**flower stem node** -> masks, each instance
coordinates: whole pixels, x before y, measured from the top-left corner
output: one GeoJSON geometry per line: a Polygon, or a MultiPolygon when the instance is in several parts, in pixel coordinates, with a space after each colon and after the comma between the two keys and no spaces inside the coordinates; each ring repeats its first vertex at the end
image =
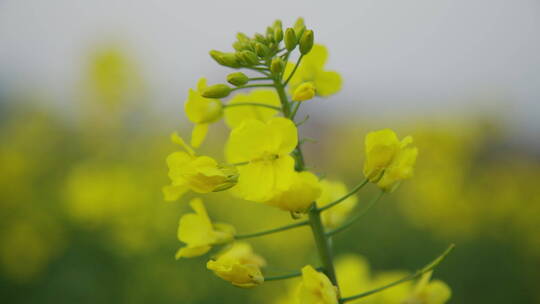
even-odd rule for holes
{"type": "Polygon", "coordinates": [[[206,88],[202,91],[202,96],[208,98],[222,98],[227,97],[230,93],[232,89],[228,86],[224,84],[215,84],[217,85],[213,85],[206,88]]]}
{"type": "Polygon", "coordinates": [[[305,82],[300,85],[295,89],[293,93],[292,100],[300,102],[312,99],[315,95],[316,93],[316,89],[313,83],[311,82],[305,82]]]}
{"type": "Polygon", "coordinates": [[[241,86],[246,84],[249,80],[248,76],[241,72],[236,72],[228,75],[227,76],[227,82],[235,86],[241,86]]]}

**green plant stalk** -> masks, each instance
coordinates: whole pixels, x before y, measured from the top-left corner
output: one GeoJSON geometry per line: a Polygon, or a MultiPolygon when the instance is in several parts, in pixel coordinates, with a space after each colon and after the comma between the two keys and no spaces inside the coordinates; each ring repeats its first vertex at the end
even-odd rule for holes
{"type": "MultiPolygon", "coordinates": [[[[334,286],[339,289],[331,251],[330,240],[326,235],[320,215],[320,211],[317,209],[315,201],[310,208],[308,213],[309,219],[308,219],[317,248],[320,261],[322,265],[322,270],[326,275],[334,286]]],[[[280,81],[279,77],[275,77],[274,84],[282,105],[284,117],[291,118],[291,110],[289,101],[285,91],[285,86],[280,81]]],[[[295,170],[299,171],[303,171],[305,167],[302,150],[300,145],[297,145],[294,155],[296,161],[295,170]]]]}
{"type": "Polygon", "coordinates": [[[240,234],[235,236],[235,239],[239,240],[240,239],[244,239],[261,236],[278,232],[284,231],[295,228],[310,224],[307,222],[309,221],[302,221],[300,222],[294,223],[289,225],[283,226],[276,228],[268,230],[253,233],[245,234],[240,234]]]}

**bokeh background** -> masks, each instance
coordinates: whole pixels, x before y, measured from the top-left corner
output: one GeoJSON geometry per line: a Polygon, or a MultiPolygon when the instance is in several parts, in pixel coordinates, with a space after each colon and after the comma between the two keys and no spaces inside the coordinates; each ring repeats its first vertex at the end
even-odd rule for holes
{"type": "MultiPolygon", "coordinates": [[[[0,303],[271,303],[289,290],[287,283],[271,282],[251,291],[234,288],[205,270],[205,258],[175,261],[177,223],[181,214],[189,209],[185,202],[164,203],[160,188],[168,183],[165,156],[176,149],[167,139],[174,130],[188,136],[190,128],[182,108],[188,90],[202,76],[219,83],[230,70],[216,65],[206,53],[211,49],[229,50],[236,32],[261,32],[278,17],[287,25],[302,15],[318,40],[330,49],[328,68],[339,71],[345,80],[343,90],[332,98],[309,101],[300,114],[312,117],[299,131],[319,142],[306,144],[306,160],[316,171],[354,186],[361,178],[364,136],[367,131],[390,126],[401,136],[412,134],[420,151],[416,176],[377,206],[351,230],[334,239],[337,254],[355,253],[366,257],[373,272],[412,271],[428,262],[450,243],[456,243],[457,248],[434,275],[448,283],[454,292],[450,303],[540,303],[540,44],[540,4],[535,0],[353,1],[274,1],[261,4],[250,1],[71,1],[67,0],[37,1],[3,0],[0,5],[0,303]]],[[[256,231],[292,221],[288,215],[261,205],[239,201],[221,192],[205,199],[212,218],[235,224],[240,232],[256,231]]],[[[309,231],[304,228],[259,239],[251,243],[270,261],[269,273],[288,272],[316,259],[309,231]]],[[[210,138],[200,151],[220,158],[228,130],[222,123],[212,126],[210,138]]],[[[368,191],[359,193],[360,204],[373,194],[368,191]]]]}

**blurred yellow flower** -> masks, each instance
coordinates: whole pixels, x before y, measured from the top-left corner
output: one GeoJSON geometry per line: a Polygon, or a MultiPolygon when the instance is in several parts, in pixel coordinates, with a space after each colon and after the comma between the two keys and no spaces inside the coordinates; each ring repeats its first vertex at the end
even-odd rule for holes
{"type": "Polygon", "coordinates": [[[229,248],[218,256],[217,259],[208,261],[207,266],[208,269],[213,271],[216,275],[238,287],[247,288],[253,287],[261,284],[264,282],[264,278],[261,272],[260,268],[265,266],[266,262],[263,258],[253,252],[252,248],[248,243],[242,242],[236,242],[229,248]]]}
{"type": "Polygon", "coordinates": [[[289,155],[297,145],[298,138],[296,126],[288,119],[277,117],[270,120],[266,123],[256,120],[245,121],[239,126],[231,131],[226,150],[228,161],[232,163],[248,163],[238,166],[239,176],[236,191],[243,199],[259,202],[267,201],[277,194],[289,188],[295,175],[294,166],[294,159],[289,155]]]}
{"type": "MultiPolygon", "coordinates": [[[[344,221],[357,205],[357,197],[353,195],[336,205],[322,212],[321,216],[324,225],[331,228],[336,227],[344,221]]],[[[319,182],[322,190],[321,196],[317,200],[318,207],[322,207],[339,199],[346,195],[349,192],[344,183],[337,181],[332,181],[324,179],[319,182]]]]}
{"type": "Polygon", "coordinates": [[[415,164],[418,151],[416,147],[409,147],[412,142],[412,137],[408,136],[404,138],[400,143],[395,132],[389,129],[380,130],[368,133],[365,139],[365,154],[364,175],[372,182],[376,183],[382,189],[386,191],[392,191],[401,180],[407,179],[412,177],[414,172],[413,168],[415,164]]]}
{"type": "MultiPolygon", "coordinates": [[[[316,90],[317,95],[324,97],[337,93],[341,89],[342,83],[342,78],[338,72],[324,70],[324,66],[328,57],[328,52],[325,46],[321,45],[315,44],[310,52],[304,56],[299,66],[289,83],[290,89],[290,93],[294,94],[296,88],[304,82],[312,82],[316,90]]],[[[290,62],[287,65],[284,75],[288,77],[294,68],[294,64],[290,62]]]]}
{"type": "Polygon", "coordinates": [[[307,171],[303,171],[295,174],[292,183],[288,189],[279,193],[268,201],[265,202],[266,204],[277,207],[283,210],[295,213],[302,213],[306,212],[308,208],[321,194],[321,186],[320,188],[318,177],[312,173],[307,171]]]}
{"type": "Polygon", "coordinates": [[[315,96],[316,90],[315,85],[311,82],[305,82],[301,84],[294,90],[294,91],[292,95],[292,100],[295,101],[302,102],[300,101],[305,101],[311,99],[315,96]]]}
{"type": "Polygon", "coordinates": [[[212,245],[224,243],[232,240],[235,231],[233,226],[223,223],[212,223],[201,199],[195,198],[189,204],[195,212],[186,214],[182,216],[179,222],[178,233],[178,239],[187,245],[178,250],[176,254],[176,259],[194,257],[202,255],[206,253],[210,250],[212,245]]]}
{"type": "Polygon", "coordinates": [[[235,185],[237,174],[236,169],[232,166],[221,166],[213,158],[206,156],[196,156],[192,148],[187,145],[175,132],[171,137],[172,141],[183,147],[185,151],[180,151],[174,152],[167,157],[167,163],[169,170],[169,176],[172,182],[170,186],[165,186],[163,189],[165,200],[170,201],[176,200],[188,190],[191,190],[198,193],[206,193],[224,190],[235,185]]]}
{"type": "Polygon", "coordinates": [[[311,265],[307,265],[302,270],[302,282],[299,288],[298,294],[299,304],[337,304],[338,300],[337,289],[324,274],[316,271],[311,265]]]}
{"type": "MultiPolygon", "coordinates": [[[[246,106],[234,106],[226,108],[224,112],[224,118],[227,125],[232,129],[238,127],[243,121],[252,119],[266,122],[272,118],[279,111],[266,107],[244,105],[246,106]]],[[[280,101],[277,94],[274,90],[258,89],[245,94],[240,93],[235,95],[228,103],[227,105],[236,105],[246,103],[254,103],[280,107],[280,101]]]]}
{"type": "Polygon", "coordinates": [[[426,304],[444,304],[450,299],[451,295],[451,291],[447,284],[439,280],[431,281],[430,283],[430,279],[432,272],[428,272],[423,275],[415,287],[412,293],[406,300],[401,303],[406,304],[415,304],[419,303],[426,304]]]}
{"type": "Polygon", "coordinates": [[[220,99],[206,98],[201,95],[201,93],[207,86],[205,78],[201,78],[197,85],[197,91],[190,88],[188,98],[185,102],[185,113],[190,121],[195,124],[192,132],[191,143],[192,147],[199,147],[204,140],[207,133],[209,124],[220,119],[222,115],[222,105],[220,99]]]}

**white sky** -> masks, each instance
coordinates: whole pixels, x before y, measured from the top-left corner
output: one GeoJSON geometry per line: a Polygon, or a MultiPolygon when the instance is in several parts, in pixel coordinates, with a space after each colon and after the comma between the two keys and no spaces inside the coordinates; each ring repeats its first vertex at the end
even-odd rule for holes
{"type": "Polygon", "coordinates": [[[299,16],[303,16],[308,26],[315,30],[316,40],[329,46],[331,57],[328,68],[340,71],[346,81],[343,91],[331,100],[319,103],[321,114],[350,115],[370,113],[374,115],[420,113],[430,114],[447,112],[502,111],[515,126],[540,131],[540,2],[536,0],[396,0],[326,1],[200,1],[160,0],[150,1],[128,0],[1,0],[0,5],[0,91],[34,89],[52,95],[53,105],[65,108],[75,85],[81,77],[83,61],[90,48],[108,41],[122,41],[139,64],[153,92],[153,101],[163,113],[180,111],[188,88],[193,87],[200,76],[207,76],[211,82],[222,82],[227,70],[216,65],[207,55],[209,49],[229,50],[237,30],[249,33],[262,31],[278,17],[289,25],[299,16]]]}

